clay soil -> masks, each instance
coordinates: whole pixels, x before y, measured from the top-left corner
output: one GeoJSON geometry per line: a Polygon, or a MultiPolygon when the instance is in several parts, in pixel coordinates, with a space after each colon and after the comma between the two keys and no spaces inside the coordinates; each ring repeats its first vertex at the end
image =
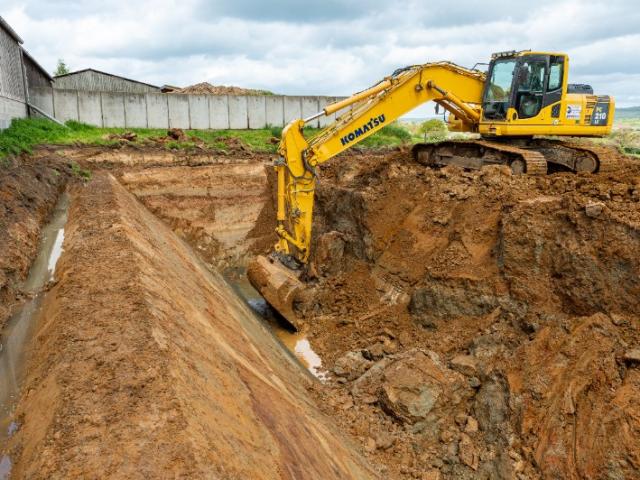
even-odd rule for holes
{"type": "MultiPolygon", "coordinates": [[[[497,166],[473,173],[455,169],[430,170],[411,161],[407,151],[351,152],[323,165],[316,200],[313,259],[303,276],[308,288],[296,301],[296,310],[329,376],[325,384],[314,380],[284,351],[217,273],[242,269],[254,255],[268,252],[274,240],[273,181],[269,157],[241,151],[225,156],[209,152],[191,154],[123,147],[118,149],[74,148],[40,150],[36,157],[43,167],[64,172],[69,160],[94,171],[90,183],[74,182],[64,249],[40,319],[17,415],[20,427],[2,450],[13,458],[13,478],[111,477],[116,478],[360,478],[421,479],[638,478],[640,469],[640,259],[640,168],[627,160],[619,173],[598,176],[557,173],[546,177],[514,176],[497,166]]],[[[22,242],[2,253],[4,286],[18,281],[30,267],[40,227],[64,182],[37,170],[16,181],[26,167],[0,180],[8,205],[3,214],[22,242]],[[18,200],[22,191],[33,191],[29,201],[18,200]]],[[[3,289],[4,298],[17,298],[15,290],[3,289]]]]}
{"type": "Polygon", "coordinates": [[[313,381],[261,325],[218,274],[208,268],[187,244],[135,199],[109,172],[95,172],[90,183],[73,185],[63,253],[56,268],[56,280],[45,297],[21,395],[14,414],[17,429],[1,449],[12,461],[11,478],[218,478],[222,479],[377,478],[377,473],[328,416],[320,412],[309,393],[313,381]]]}
{"type": "Polygon", "coordinates": [[[320,390],[325,410],[338,418],[345,429],[358,438],[373,462],[387,466],[389,478],[640,478],[640,472],[640,225],[640,167],[623,159],[621,172],[609,175],[556,174],[544,177],[512,176],[506,168],[492,167],[477,173],[457,169],[427,170],[411,162],[403,151],[392,155],[347,157],[323,169],[317,204],[314,259],[308,272],[308,290],[298,299],[298,313],[305,319],[314,347],[334,374],[332,382],[320,390]]]}

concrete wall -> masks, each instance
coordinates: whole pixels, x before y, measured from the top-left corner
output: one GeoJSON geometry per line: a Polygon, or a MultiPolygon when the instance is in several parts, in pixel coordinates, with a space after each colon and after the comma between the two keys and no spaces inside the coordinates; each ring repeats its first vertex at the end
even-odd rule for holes
{"type": "Polygon", "coordinates": [[[0,130],[7,128],[11,125],[11,121],[15,118],[25,118],[27,114],[25,103],[11,99],[6,97],[0,96],[0,130]]]}
{"type": "MultiPolygon", "coordinates": [[[[45,88],[35,88],[30,90],[30,97],[33,103],[41,109],[62,121],[75,120],[101,127],[143,128],[222,129],[258,129],[270,126],[283,126],[293,119],[309,117],[319,111],[326,105],[342,98],[338,97],[306,96],[279,96],[193,95],[149,93],[143,94],[108,92],[94,92],[45,88]]],[[[335,119],[333,115],[315,120],[309,124],[314,127],[323,126],[335,119]]]]}

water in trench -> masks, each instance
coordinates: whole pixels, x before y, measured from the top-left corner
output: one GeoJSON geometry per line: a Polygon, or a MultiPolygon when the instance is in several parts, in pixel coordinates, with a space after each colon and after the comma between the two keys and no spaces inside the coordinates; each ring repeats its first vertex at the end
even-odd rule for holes
{"type": "Polygon", "coordinates": [[[266,322],[274,335],[295,357],[310,373],[321,381],[325,381],[328,373],[322,367],[322,360],[312,348],[310,342],[304,333],[294,331],[288,328],[266,301],[252,286],[246,276],[244,268],[227,269],[224,273],[224,277],[234,290],[261,319],[266,322]]]}
{"type": "MultiPolygon", "coordinates": [[[[21,290],[29,298],[11,317],[0,334],[0,450],[5,441],[20,427],[13,418],[13,411],[17,402],[21,384],[25,373],[24,368],[27,354],[35,328],[35,320],[41,308],[43,298],[45,293],[41,291],[48,282],[54,279],[55,267],[62,252],[62,248],[69,201],[68,194],[62,193],[49,220],[42,230],[36,257],[32,265],[27,278],[21,286],[21,290]]],[[[0,457],[0,480],[8,478],[11,468],[11,460],[7,455],[0,457]]]]}

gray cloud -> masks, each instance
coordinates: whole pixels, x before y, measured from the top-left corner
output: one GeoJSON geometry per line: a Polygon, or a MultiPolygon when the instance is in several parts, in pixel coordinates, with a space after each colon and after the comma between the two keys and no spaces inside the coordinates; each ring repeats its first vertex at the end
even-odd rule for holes
{"type": "Polygon", "coordinates": [[[400,66],[446,59],[467,66],[487,60],[493,51],[517,49],[556,50],[565,51],[571,55],[571,81],[590,81],[599,92],[616,95],[620,104],[640,103],[635,85],[640,74],[639,31],[640,11],[631,0],[540,0],[534,3],[529,1],[434,1],[414,0],[390,2],[381,0],[308,2],[285,0],[258,2],[246,0],[112,0],[108,2],[89,0],[4,0],[2,14],[26,41],[26,45],[43,64],[52,70],[58,57],[62,57],[74,68],[94,67],[155,83],[191,84],[201,81],[268,89],[282,93],[346,94],[362,89],[400,66]]]}
{"type": "Polygon", "coordinates": [[[299,23],[312,23],[339,20],[347,21],[372,15],[377,10],[388,8],[390,2],[382,0],[369,0],[365,3],[361,0],[326,0],[319,2],[315,2],[295,0],[272,0],[268,2],[251,0],[237,0],[233,1],[217,0],[211,1],[203,0],[197,5],[200,12],[213,18],[230,17],[263,21],[281,21],[299,23]]]}

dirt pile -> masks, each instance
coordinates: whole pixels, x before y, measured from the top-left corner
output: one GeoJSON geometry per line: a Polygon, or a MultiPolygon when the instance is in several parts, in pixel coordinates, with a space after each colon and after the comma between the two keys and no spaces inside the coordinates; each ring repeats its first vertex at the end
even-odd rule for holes
{"type": "Polygon", "coordinates": [[[19,427],[4,451],[12,457],[14,478],[61,478],[102,476],[128,478],[188,477],[193,478],[376,478],[376,474],[315,406],[306,389],[311,383],[221,279],[202,266],[193,252],[109,175],[98,172],[90,184],[73,189],[63,253],[57,268],[58,282],[47,295],[28,370],[28,376],[17,411],[19,427]]]}
{"type": "Polygon", "coordinates": [[[207,82],[202,82],[187,87],[176,89],[170,92],[173,94],[197,94],[220,95],[262,95],[270,93],[263,90],[248,89],[235,86],[231,86],[213,85],[207,82]]]}
{"type": "Polygon", "coordinates": [[[44,157],[37,160],[26,158],[8,160],[6,165],[0,165],[0,253],[0,325],[1,329],[11,312],[11,307],[21,302],[20,284],[25,279],[35,255],[41,228],[54,205],[59,194],[66,184],[71,171],[68,165],[56,159],[44,157]]]}
{"type": "Polygon", "coordinates": [[[621,173],[605,175],[556,174],[545,177],[512,176],[506,168],[495,167],[470,173],[457,169],[429,170],[410,162],[403,151],[393,155],[346,158],[323,169],[317,197],[314,258],[309,270],[311,289],[298,300],[298,311],[308,324],[313,346],[334,371],[333,390],[324,392],[326,405],[362,443],[374,460],[386,464],[391,478],[630,478],[640,469],[640,450],[634,439],[640,435],[640,374],[635,356],[640,340],[640,167],[631,163],[621,173]]]}

